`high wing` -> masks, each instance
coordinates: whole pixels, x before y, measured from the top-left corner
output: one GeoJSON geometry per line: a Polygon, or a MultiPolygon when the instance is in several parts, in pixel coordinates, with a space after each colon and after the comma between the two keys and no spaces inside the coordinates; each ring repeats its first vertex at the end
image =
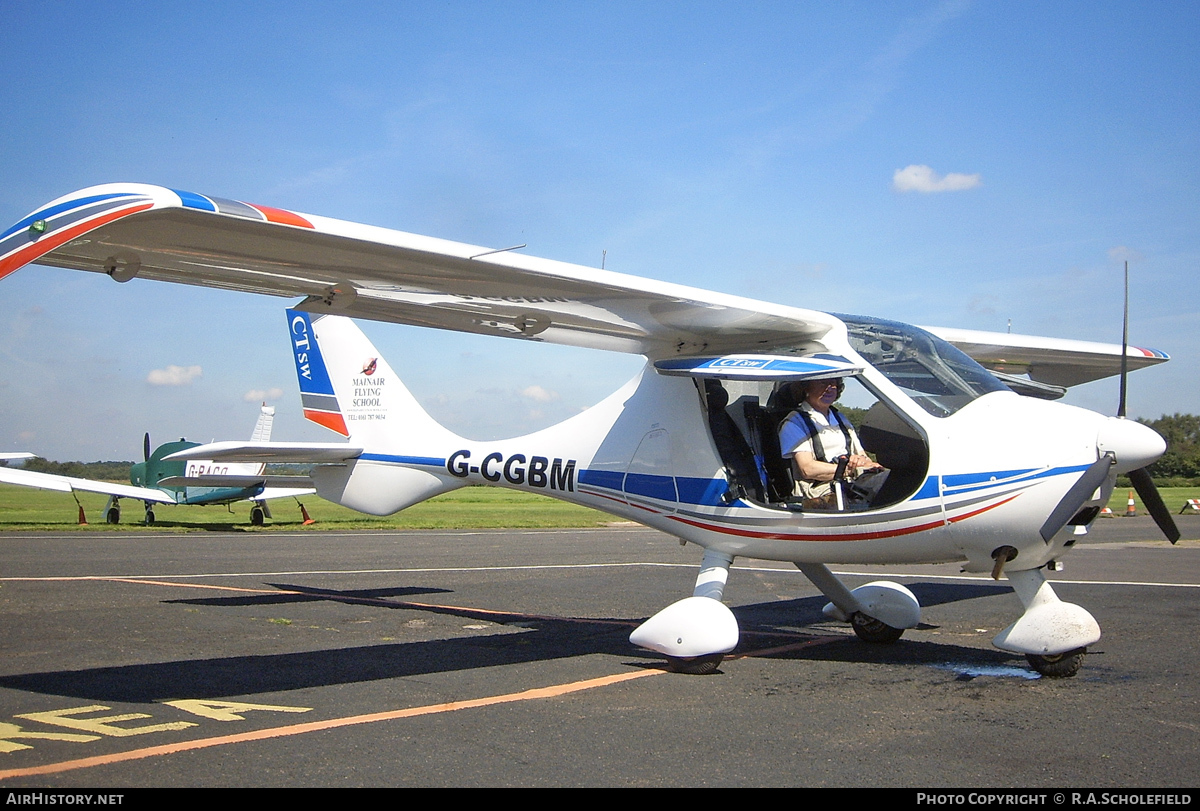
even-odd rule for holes
{"type": "Polygon", "coordinates": [[[21,486],[64,492],[81,491],[98,493],[125,498],[162,503],[178,503],[174,496],[159,490],[115,483],[77,478],[17,469],[0,468],[0,482],[21,486]]]}
{"type": "MultiPolygon", "coordinates": [[[[951,343],[1007,382],[1007,376],[1027,374],[1032,381],[1054,387],[1069,387],[1118,374],[1121,369],[1121,346],[1101,343],[1013,334],[937,327],[922,328],[951,343]]],[[[1127,366],[1130,371],[1166,361],[1170,357],[1161,351],[1130,346],[1127,350],[1127,366]]]]}
{"type": "MultiPolygon", "coordinates": [[[[842,327],[838,319],[825,313],[759,301],[488,248],[143,184],[111,184],[78,191],[49,203],[0,234],[0,278],[32,262],[103,273],[120,282],[136,277],[304,299],[296,309],[429,327],[641,354],[655,360],[673,357],[797,351],[842,327]]],[[[1051,341],[1025,347],[1023,356],[1000,353],[993,365],[1080,382],[1115,373],[1105,364],[1051,341]]],[[[966,341],[967,353],[1017,348],[1010,344],[966,341]]],[[[1167,358],[1131,354],[1131,369],[1167,358]]]]}
{"type": "Polygon", "coordinates": [[[663,357],[673,354],[767,349],[821,336],[838,322],[826,314],[779,306],[596,269],[342,221],[139,184],[112,184],[88,189],[55,200],[0,234],[0,278],[31,262],[104,273],[120,281],[136,277],[291,297],[306,297],[297,309],[415,325],[567,344],[663,357]]]}

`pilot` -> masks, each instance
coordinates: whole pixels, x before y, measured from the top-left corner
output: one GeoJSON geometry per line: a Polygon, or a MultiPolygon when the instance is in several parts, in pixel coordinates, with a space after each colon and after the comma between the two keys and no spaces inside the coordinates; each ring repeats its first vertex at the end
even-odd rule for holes
{"type": "Polygon", "coordinates": [[[803,497],[806,507],[834,506],[833,482],[837,475],[841,457],[845,457],[844,478],[852,480],[867,472],[884,471],[884,467],[868,458],[851,424],[833,405],[843,392],[845,384],[841,377],[792,383],[790,392],[799,405],[782,422],[779,429],[780,450],[784,458],[791,460],[796,496],[803,497]]]}

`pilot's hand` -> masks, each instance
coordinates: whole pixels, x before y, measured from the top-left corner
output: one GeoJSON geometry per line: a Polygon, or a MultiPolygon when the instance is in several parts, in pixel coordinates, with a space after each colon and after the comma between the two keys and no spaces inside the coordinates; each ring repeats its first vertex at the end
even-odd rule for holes
{"type": "Polygon", "coordinates": [[[856,455],[851,456],[849,461],[848,468],[851,472],[857,474],[873,470],[881,470],[883,466],[864,455],[856,455]]]}

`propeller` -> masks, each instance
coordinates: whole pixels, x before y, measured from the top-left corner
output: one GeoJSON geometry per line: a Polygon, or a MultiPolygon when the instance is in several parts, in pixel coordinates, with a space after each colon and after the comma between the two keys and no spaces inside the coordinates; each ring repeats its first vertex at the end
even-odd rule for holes
{"type": "Polygon", "coordinates": [[[143,453],[144,461],[149,461],[151,453],[151,443],[149,434],[147,431],[144,436],[143,447],[143,453]]]}
{"type": "Polygon", "coordinates": [[[1100,458],[1089,467],[1064,495],[1041,528],[1040,534],[1047,544],[1082,508],[1104,481],[1114,467],[1127,474],[1147,509],[1166,538],[1173,544],[1179,540],[1180,532],[1147,470],[1147,466],[1159,458],[1165,450],[1165,444],[1161,436],[1146,426],[1126,420],[1127,398],[1128,298],[1128,262],[1125,262],[1124,303],[1119,402],[1116,416],[1101,427],[1097,437],[1100,458]]]}
{"type": "MultiPolygon", "coordinates": [[[[1127,472],[1133,486],[1164,536],[1174,545],[1179,539],[1180,533],[1170,512],[1166,507],[1145,466],[1127,472]]],[[[1126,419],[1128,324],[1129,316],[1129,281],[1128,260],[1124,264],[1124,304],[1119,403],[1117,413],[1118,419],[1126,419]]]]}
{"type": "Polygon", "coordinates": [[[1063,497],[1042,526],[1040,533],[1044,541],[1048,543],[1079,511],[1105,480],[1115,460],[1111,454],[1107,453],[1091,465],[1063,497]]]}
{"type": "Polygon", "coordinates": [[[1170,511],[1165,505],[1153,481],[1145,468],[1139,468],[1127,472],[1132,484],[1159,528],[1167,539],[1174,545],[1181,536],[1170,511]]]}

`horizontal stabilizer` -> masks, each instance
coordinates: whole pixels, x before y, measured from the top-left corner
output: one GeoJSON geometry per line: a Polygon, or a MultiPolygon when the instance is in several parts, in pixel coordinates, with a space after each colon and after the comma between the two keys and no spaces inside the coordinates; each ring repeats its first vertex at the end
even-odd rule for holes
{"type": "Polygon", "coordinates": [[[290,442],[251,442],[223,441],[193,447],[167,456],[164,460],[209,460],[222,462],[301,463],[334,463],[350,461],[362,455],[363,449],[342,443],[290,442]]]}

